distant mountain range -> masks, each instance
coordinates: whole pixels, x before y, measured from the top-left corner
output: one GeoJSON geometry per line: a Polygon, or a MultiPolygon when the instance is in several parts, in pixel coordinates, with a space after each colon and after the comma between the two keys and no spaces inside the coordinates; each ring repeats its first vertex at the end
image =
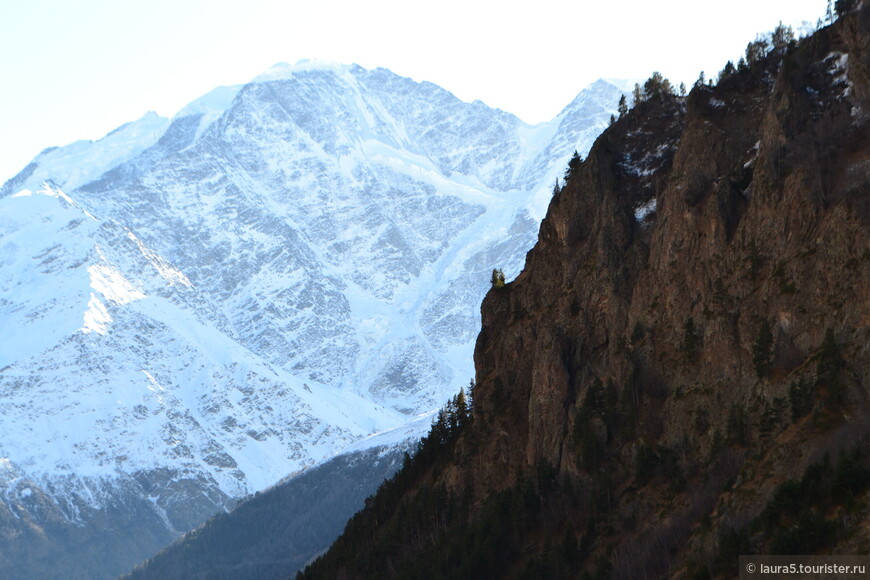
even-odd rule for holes
{"type": "Polygon", "coordinates": [[[515,277],[534,241],[555,183],[575,148],[584,154],[614,112],[625,83],[601,80],[588,87],[553,120],[535,127],[480,102],[465,103],[438,86],[356,66],[302,63],[276,66],[245,86],[218,88],[168,120],[151,113],[95,141],[46,150],[0,189],[0,531],[0,574],[4,577],[110,577],[236,501],[330,457],[370,434],[398,428],[439,406],[473,377],[472,348],[480,325],[479,306],[495,266],[515,277]]]}

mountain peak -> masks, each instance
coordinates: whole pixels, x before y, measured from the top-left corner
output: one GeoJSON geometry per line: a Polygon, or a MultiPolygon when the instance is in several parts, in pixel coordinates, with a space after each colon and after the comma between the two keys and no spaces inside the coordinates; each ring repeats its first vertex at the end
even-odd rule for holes
{"type": "Polygon", "coordinates": [[[233,100],[241,89],[243,85],[234,85],[230,86],[220,86],[212,90],[201,97],[189,103],[176,114],[175,118],[183,117],[195,114],[200,114],[221,113],[226,110],[231,106],[233,100]]]}
{"type": "Polygon", "coordinates": [[[253,79],[253,82],[266,82],[289,79],[298,72],[319,71],[330,71],[340,74],[345,73],[359,65],[351,65],[318,58],[311,59],[307,58],[299,59],[294,65],[284,62],[277,63],[253,79]]]}
{"type": "Polygon", "coordinates": [[[614,86],[624,92],[631,92],[635,84],[638,84],[642,86],[645,81],[642,79],[628,79],[606,78],[602,78],[591,84],[590,87],[599,86],[606,84],[614,86]]]}
{"type": "MultiPolygon", "coordinates": [[[[537,234],[537,216],[572,150],[586,151],[598,127],[603,127],[618,98],[608,96],[589,123],[538,130],[479,102],[467,104],[433,83],[420,83],[385,70],[308,60],[274,66],[244,88],[220,87],[182,109],[172,120],[148,114],[98,141],[81,141],[45,153],[0,190],[0,243],[5,276],[0,277],[0,315],[17,332],[0,340],[0,368],[0,426],[3,456],[22,473],[30,496],[0,477],[0,505],[24,506],[0,516],[0,524],[33,531],[44,523],[42,504],[30,510],[29,497],[44,497],[47,505],[89,505],[90,512],[58,525],[103,530],[106,506],[125,505],[154,517],[137,519],[152,542],[118,556],[125,566],[231,504],[370,435],[405,424],[414,415],[433,409],[473,375],[472,355],[481,301],[494,263],[513,278],[537,234]],[[64,192],[77,208],[44,196],[6,198],[25,189],[38,193],[45,182],[64,192]],[[92,479],[107,493],[89,494],[92,479]]],[[[19,544],[0,545],[0,564],[12,553],[26,561],[33,538],[23,533],[19,544]]],[[[120,554],[124,536],[111,533],[100,552],[120,554]]],[[[14,565],[25,577],[44,576],[18,558],[14,565]]],[[[47,542],[66,545],[56,534],[47,542]]]]}

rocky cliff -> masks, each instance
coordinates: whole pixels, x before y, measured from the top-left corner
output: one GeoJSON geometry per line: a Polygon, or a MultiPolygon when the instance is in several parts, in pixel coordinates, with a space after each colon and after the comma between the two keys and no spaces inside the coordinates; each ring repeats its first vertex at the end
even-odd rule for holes
{"type": "Polygon", "coordinates": [[[799,42],[773,42],[763,54],[680,98],[654,78],[646,84],[645,99],[605,131],[551,203],[537,243],[516,281],[491,290],[482,306],[482,328],[475,351],[474,421],[428,466],[415,466],[411,483],[376,497],[308,577],[581,577],[710,577],[735,575],[738,553],[866,553],[870,547],[870,466],[868,462],[870,338],[870,6],[854,11],[799,42]]]}

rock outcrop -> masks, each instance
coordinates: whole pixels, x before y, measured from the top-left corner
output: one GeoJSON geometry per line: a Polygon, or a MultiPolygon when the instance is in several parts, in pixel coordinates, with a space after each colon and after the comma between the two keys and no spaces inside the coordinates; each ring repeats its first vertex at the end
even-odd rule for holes
{"type": "Polygon", "coordinates": [[[866,459],[870,430],[870,234],[870,5],[846,15],[808,38],[774,47],[767,55],[722,77],[716,86],[697,85],[686,98],[648,82],[647,97],[605,131],[553,201],[523,272],[514,281],[490,291],[482,306],[482,328],[475,351],[474,421],[440,459],[394,497],[395,512],[375,523],[370,510],[357,517],[331,552],[306,576],[479,577],[710,577],[735,575],[738,553],[865,553],[870,545],[870,467],[866,459]],[[393,549],[385,539],[397,529],[404,539],[393,549]],[[361,540],[366,525],[376,525],[380,532],[361,540]]]}

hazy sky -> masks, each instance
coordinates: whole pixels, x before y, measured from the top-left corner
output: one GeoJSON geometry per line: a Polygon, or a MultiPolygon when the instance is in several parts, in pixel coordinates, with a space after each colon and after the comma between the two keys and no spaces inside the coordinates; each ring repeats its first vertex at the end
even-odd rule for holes
{"type": "Polygon", "coordinates": [[[435,82],[465,100],[479,99],[534,124],[552,118],[584,87],[598,78],[646,78],[656,69],[676,83],[692,84],[701,70],[714,76],[730,58],[736,61],[755,34],[773,29],[779,21],[791,24],[816,20],[824,14],[827,0],[630,0],[562,1],[394,0],[235,0],[0,0],[0,185],[15,174],[45,147],[66,144],[79,139],[97,139],[121,124],[137,119],[150,110],[171,117],[187,103],[217,86],[243,83],[276,63],[318,58],[372,68],[383,66],[407,77],[435,82]]]}

